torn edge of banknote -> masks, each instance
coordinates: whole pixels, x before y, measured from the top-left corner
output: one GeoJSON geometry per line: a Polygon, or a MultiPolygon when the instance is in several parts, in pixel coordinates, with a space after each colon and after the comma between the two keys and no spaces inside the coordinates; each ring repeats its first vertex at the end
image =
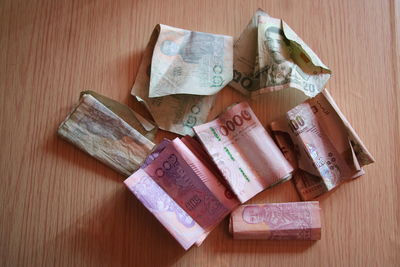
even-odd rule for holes
{"type": "Polygon", "coordinates": [[[253,98],[260,94],[287,88],[294,88],[300,90],[306,95],[312,97],[316,95],[323,90],[331,74],[330,70],[311,49],[283,20],[270,17],[267,13],[259,8],[234,44],[234,59],[233,63],[234,75],[233,79],[229,85],[240,92],[253,98]]]}
{"type": "Polygon", "coordinates": [[[271,123],[270,128],[276,142],[285,156],[295,169],[293,176],[293,180],[297,190],[303,200],[309,200],[335,188],[343,182],[350,179],[356,178],[364,174],[363,166],[373,163],[375,160],[362,141],[338,107],[329,92],[325,89],[315,97],[310,99],[290,110],[285,117],[271,123]],[[312,115],[314,121],[311,125],[307,125],[307,119],[303,117],[305,114],[312,115]],[[306,113],[297,112],[301,109],[308,110],[306,113]]]}
{"type": "Polygon", "coordinates": [[[66,118],[60,125],[58,129],[58,134],[62,137],[90,155],[122,174],[127,176],[137,169],[154,146],[153,141],[157,128],[148,121],[123,104],[91,91],[83,91],[80,96],[79,102],[66,118]]]}
{"type": "MultiPolygon", "coordinates": [[[[209,93],[193,92],[198,83],[190,85],[190,91],[175,91],[180,94],[170,94],[158,93],[155,95],[150,92],[150,88],[155,84],[154,80],[157,72],[157,64],[159,64],[153,54],[158,41],[163,29],[176,29],[171,27],[163,25],[157,25],[152,34],[144,52],[134,84],[130,93],[139,101],[143,103],[153,118],[159,128],[171,132],[182,135],[194,135],[192,127],[202,124],[206,121],[215,100],[215,95],[205,95],[209,93]],[[152,97],[157,95],[164,95],[161,97],[152,97]]],[[[167,89],[175,86],[177,84],[171,78],[163,77],[166,82],[161,89],[167,89]]],[[[172,59],[177,60],[182,63],[192,65],[195,63],[185,63],[180,54],[176,56],[163,56],[164,61],[170,57],[172,63],[172,59]]],[[[183,66],[175,70],[175,75],[186,77],[185,72],[189,70],[183,66]]],[[[223,84],[221,84],[221,88],[232,79],[232,75],[223,79],[223,84]]],[[[232,59],[223,62],[229,65],[225,69],[232,65],[232,59]]],[[[182,49],[189,53],[196,53],[190,49],[182,49]]],[[[220,72],[217,67],[210,71],[220,72]]],[[[203,75],[210,76],[210,72],[207,72],[203,75]]],[[[182,82],[191,81],[184,78],[182,82]]],[[[181,43],[183,37],[178,38],[181,43]]],[[[162,45],[158,44],[159,51],[162,45]]],[[[172,74],[168,74],[174,77],[174,70],[172,74]]],[[[215,78],[215,82],[221,78],[215,78]]],[[[159,76],[156,81],[161,79],[159,76]]],[[[229,71],[232,74],[232,70],[229,71]]]]}

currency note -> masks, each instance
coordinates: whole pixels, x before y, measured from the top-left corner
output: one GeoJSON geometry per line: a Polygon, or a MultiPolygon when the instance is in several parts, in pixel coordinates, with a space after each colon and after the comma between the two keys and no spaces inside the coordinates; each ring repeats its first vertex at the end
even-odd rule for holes
{"type": "Polygon", "coordinates": [[[197,141],[193,138],[189,136],[185,136],[179,140],[177,148],[183,156],[186,162],[190,163],[189,164],[199,177],[201,177],[206,186],[212,190],[214,195],[218,198],[221,203],[230,210],[234,209],[234,208],[240,204],[237,198],[229,187],[218,168],[204,149],[202,145],[197,141]]]}
{"type": "Polygon", "coordinates": [[[160,24],[156,26],[155,31],[158,35],[153,52],[151,64],[151,75],[149,93],[149,97],[160,97],[173,94],[214,95],[225,86],[228,82],[232,80],[233,72],[233,41],[231,36],[221,35],[191,31],[160,24]]]}
{"type": "MultiPolygon", "coordinates": [[[[203,228],[172,199],[145,171],[144,172],[144,167],[134,173],[127,179],[124,182],[125,184],[139,200],[157,219],[180,244],[186,251],[188,249],[194,244],[200,245],[209,232],[203,228]]],[[[145,161],[147,165],[151,164],[165,148],[169,141],[163,141],[162,143],[155,147],[154,151],[148,156],[145,161]]]]}
{"type": "Polygon", "coordinates": [[[233,106],[221,115],[215,120],[205,124],[194,127],[196,134],[231,188],[241,202],[245,202],[263,190],[267,188],[287,180],[291,178],[292,168],[272,139],[261,124],[246,101],[233,106]]]}
{"type": "Polygon", "coordinates": [[[148,138],[152,139],[157,129],[155,126],[149,131],[145,128],[135,116],[135,113],[127,107],[115,101],[93,92],[87,91],[82,93],[78,104],[61,124],[58,129],[58,134],[65,139],[112,168],[124,175],[128,176],[134,172],[152,149],[154,145],[148,138]]]}
{"type": "MultiPolygon", "coordinates": [[[[198,246],[204,241],[207,236],[231,210],[237,207],[239,203],[232,193],[226,194],[228,190],[225,186],[218,181],[211,170],[210,171],[204,163],[205,159],[200,159],[196,157],[201,153],[201,146],[194,140],[187,135],[184,142],[178,139],[172,141],[165,139],[157,145],[145,160],[140,170],[131,175],[125,182],[128,187],[146,207],[164,226],[186,250],[194,244],[198,246]],[[200,204],[195,201],[183,202],[184,196],[174,194],[169,188],[163,189],[164,183],[161,187],[149,174],[161,171],[160,167],[172,170],[172,165],[163,161],[161,166],[156,160],[160,157],[171,159],[171,148],[175,155],[179,155],[182,165],[186,165],[190,166],[196,175],[207,188],[202,188],[202,191],[194,190],[200,188],[196,181],[192,182],[196,177],[185,177],[190,179],[184,180],[180,179],[184,173],[181,170],[177,176],[175,172],[168,172],[169,177],[164,177],[168,180],[178,186],[181,192],[183,188],[188,188],[196,194],[203,198],[203,202],[206,203],[209,214],[205,213],[204,217],[210,214],[214,216],[219,207],[216,204],[216,199],[223,204],[226,210],[223,216],[213,218],[214,222],[205,227],[200,226],[193,217],[186,212],[187,207],[197,209],[193,206],[200,204]],[[214,197],[206,196],[211,191],[214,197]],[[193,154],[192,150],[195,146],[197,151],[193,154]],[[176,201],[171,197],[169,193],[175,197],[176,201]],[[185,145],[191,143],[190,147],[185,145]]],[[[192,173],[190,170],[184,174],[192,173]]],[[[191,192],[183,192],[187,194],[191,192]]]]}
{"type": "Polygon", "coordinates": [[[144,169],[153,179],[161,187],[200,225],[204,228],[208,228],[216,224],[231,211],[234,206],[234,202],[224,196],[225,191],[213,173],[207,169],[205,165],[186,147],[182,141],[176,138],[169,144],[166,147],[154,161],[144,169]]]}
{"type": "Polygon", "coordinates": [[[285,117],[279,120],[272,122],[270,126],[278,145],[287,159],[296,169],[294,176],[294,182],[303,200],[312,199],[336,187],[344,181],[361,176],[364,172],[361,167],[374,162],[374,159],[354,130],[337,106],[327,90],[323,92],[288,111],[285,117]]]}
{"type": "Polygon", "coordinates": [[[249,23],[234,44],[234,72],[233,79],[229,85],[244,94],[254,97],[263,93],[289,88],[294,88],[300,90],[306,95],[312,97],[322,91],[332,72],[326,67],[315,53],[305,43],[283,20],[270,17],[264,10],[258,9],[249,23]]]}
{"type": "MultiPolygon", "coordinates": [[[[292,181],[293,181],[300,197],[304,201],[313,199],[318,196],[327,191],[324,181],[317,176],[311,174],[298,168],[298,164],[296,156],[293,149],[293,142],[291,141],[289,136],[282,132],[278,131],[274,131],[273,136],[275,140],[285,157],[294,169],[292,177],[292,181]]],[[[276,124],[273,125],[276,127],[276,124]]]]}
{"type": "Polygon", "coordinates": [[[215,94],[225,86],[232,78],[232,38],[228,36],[188,31],[164,25],[157,25],[152,34],[143,56],[142,60],[131,94],[144,104],[151,114],[156,123],[161,129],[183,135],[193,135],[193,126],[201,124],[205,122],[215,100],[215,94]]]}
{"type": "Polygon", "coordinates": [[[315,201],[309,202],[274,203],[242,205],[231,213],[229,229],[235,239],[256,239],[279,240],[321,240],[321,226],[319,202],[315,201]]]}

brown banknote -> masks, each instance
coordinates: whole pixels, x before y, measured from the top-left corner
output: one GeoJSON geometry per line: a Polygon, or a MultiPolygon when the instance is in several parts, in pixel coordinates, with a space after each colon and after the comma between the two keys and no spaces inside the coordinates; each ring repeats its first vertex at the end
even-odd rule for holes
{"type": "Polygon", "coordinates": [[[251,20],[234,44],[234,74],[232,82],[229,85],[244,94],[254,97],[263,93],[279,90],[286,88],[295,88],[312,97],[322,91],[330,76],[331,71],[322,62],[314,52],[307,45],[283,20],[270,17],[267,13],[260,9],[258,9],[251,20]]]}
{"type": "Polygon", "coordinates": [[[151,122],[145,121],[128,107],[111,99],[90,91],[81,92],[81,96],[78,104],[61,124],[58,129],[58,134],[65,139],[112,168],[124,175],[128,176],[134,172],[140,165],[150,152],[154,146],[152,140],[157,129],[151,122]]]}
{"type": "Polygon", "coordinates": [[[328,91],[324,90],[323,92],[288,111],[285,117],[271,123],[270,127],[277,143],[284,155],[296,170],[294,174],[294,182],[302,199],[307,200],[312,199],[336,187],[344,181],[349,179],[358,177],[365,173],[361,167],[374,162],[374,159],[347,120],[339,109],[328,91]]]}
{"type": "Polygon", "coordinates": [[[215,98],[215,94],[231,81],[233,73],[232,68],[232,42],[232,37],[214,34],[189,31],[160,24],[155,27],[145,51],[131,94],[144,104],[152,115],[156,123],[161,129],[184,135],[193,135],[193,126],[205,123],[215,98]]]}
{"type": "Polygon", "coordinates": [[[321,240],[321,229],[320,210],[318,201],[312,201],[310,202],[272,203],[262,204],[257,204],[241,205],[231,213],[229,228],[231,233],[235,239],[256,239],[279,240],[321,240]]]}

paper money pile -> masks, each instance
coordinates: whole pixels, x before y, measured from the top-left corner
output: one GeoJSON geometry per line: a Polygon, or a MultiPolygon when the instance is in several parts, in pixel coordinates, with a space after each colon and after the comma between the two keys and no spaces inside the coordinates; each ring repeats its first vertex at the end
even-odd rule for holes
{"type": "Polygon", "coordinates": [[[227,215],[231,214],[229,228],[235,239],[292,239],[317,240],[321,238],[321,226],[319,201],[280,203],[243,204],[259,193],[292,178],[301,200],[312,200],[348,181],[364,174],[363,166],[375,162],[372,156],[340,110],[325,86],[331,72],[316,55],[284,21],[271,17],[261,10],[257,11],[236,42],[229,36],[189,31],[164,25],[156,25],[147,46],[131,93],[148,109],[154,121],[148,120],[124,105],[91,91],[82,92],[78,104],[61,124],[58,130],[59,135],[127,177],[124,184],[186,250],[195,245],[199,246],[207,236],[227,215]],[[217,93],[228,84],[233,88],[251,97],[272,91],[288,88],[298,89],[311,98],[288,111],[269,125],[272,138],[260,122],[247,102],[238,103],[229,107],[214,120],[209,121],[208,116],[217,93]],[[182,135],[172,140],[165,139],[157,145],[153,143],[158,128],[182,135]]]}

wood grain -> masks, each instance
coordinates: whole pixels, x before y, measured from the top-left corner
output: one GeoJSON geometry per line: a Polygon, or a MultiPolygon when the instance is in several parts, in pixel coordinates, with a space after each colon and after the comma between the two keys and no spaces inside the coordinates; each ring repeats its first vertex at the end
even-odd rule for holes
{"type": "MultiPolygon", "coordinates": [[[[400,161],[399,34],[399,1],[348,0],[292,1],[221,1],[69,0],[1,0],[0,5],[0,182],[0,266],[302,266],[400,266],[400,218],[398,165],[400,161]],[[130,89],[136,76],[142,53],[155,24],[161,23],[193,30],[232,35],[239,34],[258,6],[273,16],[283,18],[305,41],[334,72],[328,86],[333,96],[376,159],[376,163],[366,168],[367,174],[320,199],[322,210],[322,240],[315,242],[234,241],[228,233],[227,219],[210,235],[201,247],[184,252],[179,246],[123,185],[121,176],[56,136],[57,127],[77,100],[80,91],[90,89],[127,104],[145,115],[144,109],[130,97],[130,89]]],[[[281,91],[263,96],[250,103],[263,123],[267,123],[304,99],[299,92],[281,91]]],[[[286,183],[255,197],[254,203],[299,200],[292,184],[286,183]]],[[[217,114],[233,102],[245,98],[226,87],[218,97],[213,113],[217,114]]],[[[163,133],[158,138],[174,135],[163,133]]]]}

